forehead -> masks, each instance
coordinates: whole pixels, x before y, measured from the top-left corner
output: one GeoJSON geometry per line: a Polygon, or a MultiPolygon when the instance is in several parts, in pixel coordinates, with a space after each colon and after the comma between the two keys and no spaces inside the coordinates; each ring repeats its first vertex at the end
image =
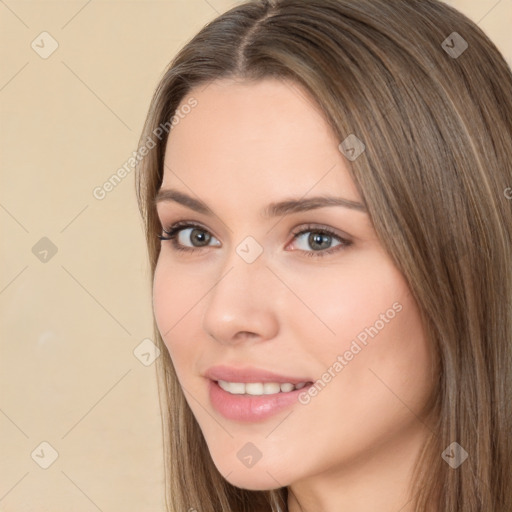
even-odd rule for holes
{"type": "Polygon", "coordinates": [[[278,196],[283,194],[304,195],[314,186],[315,192],[338,191],[349,199],[356,200],[359,196],[347,170],[348,163],[338,148],[340,142],[325,119],[319,107],[303,88],[293,82],[269,79],[256,82],[242,82],[231,80],[219,80],[193,89],[182,101],[178,110],[193,99],[196,106],[181,113],[179,122],[172,128],[166,147],[163,188],[184,186],[180,179],[195,192],[236,190],[240,194],[253,194],[269,193],[278,196]]]}

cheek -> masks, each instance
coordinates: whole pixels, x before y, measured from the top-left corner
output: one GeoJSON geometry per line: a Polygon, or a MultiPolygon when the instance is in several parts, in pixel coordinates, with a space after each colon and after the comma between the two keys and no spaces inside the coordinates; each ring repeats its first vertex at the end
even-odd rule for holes
{"type": "Polygon", "coordinates": [[[156,323],[163,340],[167,347],[173,361],[186,357],[186,351],[193,348],[194,344],[185,342],[197,334],[190,330],[198,323],[194,321],[194,307],[204,293],[200,286],[201,279],[191,279],[183,272],[178,272],[174,266],[166,262],[164,257],[158,261],[155,271],[153,285],[153,309],[156,323]]]}
{"type": "Polygon", "coordinates": [[[311,281],[304,283],[298,293],[307,298],[307,303],[317,318],[303,310],[295,309],[289,323],[294,325],[296,339],[303,341],[302,350],[309,355],[310,360],[316,362],[317,375],[325,384],[315,401],[326,406],[341,402],[352,411],[359,411],[354,417],[373,416],[371,411],[382,413],[384,418],[396,406],[403,407],[401,400],[421,407],[433,387],[432,354],[425,338],[418,308],[403,277],[388,259],[379,256],[374,259],[358,259],[358,266],[344,272],[326,272],[325,278],[318,274],[313,286],[311,281]]]}
{"type": "Polygon", "coordinates": [[[153,308],[159,329],[162,334],[167,332],[170,334],[178,328],[184,319],[188,318],[193,312],[194,305],[203,297],[208,288],[205,277],[195,273],[189,268],[184,269],[169,257],[167,248],[163,247],[155,269],[153,284],[153,308]]]}
{"type": "Polygon", "coordinates": [[[335,361],[341,362],[341,366],[337,366],[336,378],[332,379],[322,398],[327,408],[328,402],[342,404],[344,409],[354,415],[348,421],[340,411],[340,420],[352,424],[350,429],[358,439],[370,439],[379,433],[393,432],[400,424],[415,421],[415,416],[423,411],[434,386],[434,374],[432,366],[432,352],[423,331],[422,323],[417,306],[405,288],[399,289],[395,280],[394,286],[383,292],[372,295],[366,306],[354,311],[352,316],[344,316],[337,325],[347,330],[338,337],[338,343],[329,343],[329,353],[324,360],[327,367],[332,367],[335,361]]]}
{"type": "Polygon", "coordinates": [[[295,331],[294,339],[303,340],[306,345],[302,348],[314,353],[315,357],[326,365],[333,362],[337,354],[342,354],[349,349],[352,341],[357,338],[362,344],[371,338],[368,331],[376,322],[381,331],[389,330],[388,326],[401,314],[397,313],[407,289],[401,276],[380,254],[368,253],[358,253],[351,258],[347,258],[345,264],[335,268],[326,267],[316,270],[314,278],[299,280],[295,279],[294,288],[295,295],[302,300],[300,305],[295,298],[288,305],[288,323],[295,331]]]}

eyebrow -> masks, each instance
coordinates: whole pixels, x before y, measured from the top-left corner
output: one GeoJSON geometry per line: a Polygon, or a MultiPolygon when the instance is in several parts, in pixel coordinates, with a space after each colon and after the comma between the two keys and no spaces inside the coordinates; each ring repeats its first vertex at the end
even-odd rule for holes
{"type": "MultiPolygon", "coordinates": [[[[288,199],[283,201],[270,203],[262,210],[262,217],[274,217],[326,207],[339,206],[363,212],[367,212],[366,207],[361,203],[342,198],[331,196],[317,196],[304,199],[288,199]]],[[[154,200],[155,205],[161,202],[175,202],[180,204],[199,213],[207,215],[212,215],[213,213],[209,207],[202,201],[179,191],[171,189],[160,189],[157,194],[154,200]]]]}

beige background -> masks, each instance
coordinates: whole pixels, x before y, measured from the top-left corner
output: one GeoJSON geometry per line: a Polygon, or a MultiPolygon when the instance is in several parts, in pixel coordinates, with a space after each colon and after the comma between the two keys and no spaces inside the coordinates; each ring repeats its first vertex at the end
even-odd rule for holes
{"type": "MultiPolygon", "coordinates": [[[[1,344],[0,354],[0,511],[104,511],[164,511],[161,432],[154,364],[147,364],[146,345],[136,348],[147,338],[151,338],[151,301],[143,233],[134,195],[133,171],[100,201],[93,196],[94,188],[102,185],[135,151],[153,89],[172,55],[208,21],[235,3],[227,0],[45,1],[0,0],[0,113],[1,159],[0,222],[2,245],[0,273],[1,344]],[[52,48],[50,36],[59,44],[57,50],[45,60],[39,55],[52,48]],[[57,250],[54,256],[47,240],[39,241],[45,236],[57,250]],[[52,449],[59,455],[52,463],[52,449]]],[[[449,2],[480,24],[512,64],[512,0],[462,0],[449,2]]]]}

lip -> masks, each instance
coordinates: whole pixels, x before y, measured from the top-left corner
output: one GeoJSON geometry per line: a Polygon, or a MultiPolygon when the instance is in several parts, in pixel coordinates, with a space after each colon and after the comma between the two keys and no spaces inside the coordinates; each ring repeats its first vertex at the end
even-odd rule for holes
{"type": "Polygon", "coordinates": [[[281,375],[265,370],[252,367],[238,368],[223,366],[216,366],[208,369],[205,374],[208,380],[209,399],[214,409],[227,419],[240,422],[250,423],[264,420],[297,403],[300,394],[307,390],[313,383],[311,378],[299,378],[281,375]],[[297,384],[303,382],[308,383],[303,388],[289,392],[258,396],[252,395],[236,395],[223,390],[217,383],[218,379],[230,382],[269,382],[297,384]]]}
{"type": "Polygon", "coordinates": [[[311,382],[312,378],[304,377],[299,378],[290,376],[281,375],[267,370],[249,366],[238,368],[221,365],[211,367],[205,372],[204,376],[214,381],[223,380],[230,382],[244,383],[265,382],[285,383],[298,384],[302,382],[311,382]]]}

